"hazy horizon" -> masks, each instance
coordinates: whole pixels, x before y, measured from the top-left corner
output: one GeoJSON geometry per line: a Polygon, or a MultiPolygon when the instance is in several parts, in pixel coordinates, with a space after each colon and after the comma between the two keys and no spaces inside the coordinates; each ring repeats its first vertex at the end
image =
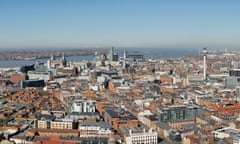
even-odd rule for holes
{"type": "Polygon", "coordinates": [[[62,0],[43,0],[39,1],[25,0],[2,0],[0,3],[0,49],[36,49],[41,48],[45,49],[68,48],[72,49],[83,48],[108,48],[112,46],[123,48],[187,48],[196,49],[206,47],[216,49],[236,49],[240,48],[240,43],[238,39],[240,38],[240,18],[239,20],[240,9],[238,8],[240,1],[234,0],[230,1],[222,0],[203,0],[199,1],[185,0],[175,0],[161,1],[155,0],[151,1],[137,0],[132,0],[112,1],[108,0],[96,1],[82,1],[74,0],[70,1],[62,0]]]}
{"type": "MultiPolygon", "coordinates": [[[[109,50],[112,46],[110,47],[97,47],[99,48],[92,47],[88,47],[70,48],[7,48],[9,49],[0,48],[1,52],[14,52],[23,51],[30,52],[49,51],[57,51],[80,50],[109,50]]],[[[115,47],[113,46],[116,51],[121,51],[125,50],[134,51],[148,52],[147,50],[153,51],[152,50],[160,51],[164,50],[171,51],[177,50],[177,51],[181,50],[186,51],[196,51],[201,52],[203,48],[190,48],[192,49],[186,48],[173,48],[149,47],[115,47]]],[[[240,48],[208,48],[207,46],[207,48],[209,52],[214,51],[228,51],[228,52],[233,50],[240,50],[240,48]]]]}

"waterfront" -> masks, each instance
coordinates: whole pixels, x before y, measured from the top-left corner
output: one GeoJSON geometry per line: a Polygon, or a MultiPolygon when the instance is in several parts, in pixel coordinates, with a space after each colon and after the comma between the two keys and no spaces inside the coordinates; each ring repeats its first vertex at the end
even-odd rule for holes
{"type": "MultiPolygon", "coordinates": [[[[148,48],[142,48],[138,49],[130,48],[129,49],[125,49],[130,53],[136,53],[143,54],[145,58],[159,58],[174,57],[172,58],[179,57],[189,55],[198,55],[198,50],[196,49],[176,49],[178,48],[172,49],[166,49],[148,48]]],[[[42,58],[42,59],[20,60],[1,60],[0,63],[0,68],[15,68],[20,67],[24,65],[29,65],[33,64],[37,61],[45,63],[49,58],[42,58]]],[[[75,62],[77,61],[86,60],[90,60],[95,56],[91,55],[77,55],[72,56],[68,56],[66,57],[67,61],[75,62]]],[[[122,49],[116,49],[119,54],[121,57],[124,49],[120,48],[122,49]]]]}
{"type": "MultiPolygon", "coordinates": [[[[0,63],[0,68],[17,68],[25,65],[29,65],[33,64],[37,61],[45,63],[50,58],[42,58],[44,59],[40,59],[24,60],[1,60],[0,63]]],[[[88,60],[91,60],[93,57],[93,55],[83,55],[81,56],[69,56],[65,58],[69,61],[75,62],[74,61],[88,60]]]]}

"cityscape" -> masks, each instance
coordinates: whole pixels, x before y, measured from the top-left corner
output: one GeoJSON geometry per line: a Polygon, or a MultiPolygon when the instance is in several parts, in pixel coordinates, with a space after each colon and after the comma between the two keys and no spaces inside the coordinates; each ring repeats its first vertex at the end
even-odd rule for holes
{"type": "Polygon", "coordinates": [[[189,0],[149,1],[139,0],[127,1],[123,0],[114,2],[110,0],[90,1],[43,0],[39,1],[25,0],[20,1],[1,0],[0,6],[0,144],[240,144],[240,58],[239,27],[240,21],[238,17],[240,13],[238,1],[227,2],[223,0],[209,0],[193,1],[189,0]]]}
{"type": "Polygon", "coordinates": [[[209,53],[207,48],[203,48],[200,55],[185,56],[174,58],[163,58],[159,59],[145,58],[143,54],[137,53],[131,53],[126,50],[121,54],[116,52],[115,48],[111,47],[106,53],[94,53],[91,60],[83,60],[76,62],[69,62],[62,52],[58,58],[53,53],[44,64],[37,60],[33,65],[24,65],[15,70],[10,68],[1,71],[1,138],[2,142],[22,144],[58,143],[115,144],[119,143],[132,144],[142,143],[147,144],[170,143],[239,143],[240,121],[239,115],[240,107],[240,89],[239,85],[240,69],[239,54],[235,51],[224,52],[217,54],[209,53]]]}

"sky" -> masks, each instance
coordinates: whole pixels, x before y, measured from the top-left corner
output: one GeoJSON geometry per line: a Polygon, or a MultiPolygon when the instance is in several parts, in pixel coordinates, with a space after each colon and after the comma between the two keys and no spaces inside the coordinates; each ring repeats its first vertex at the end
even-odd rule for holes
{"type": "Polygon", "coordinates": [[[153,48],[200,48],[204,47],[215,48],[240,48],[240,0],[0,0],[0,49],[21,48],[98,48],[116,46],[114,47],[153,48]]]}

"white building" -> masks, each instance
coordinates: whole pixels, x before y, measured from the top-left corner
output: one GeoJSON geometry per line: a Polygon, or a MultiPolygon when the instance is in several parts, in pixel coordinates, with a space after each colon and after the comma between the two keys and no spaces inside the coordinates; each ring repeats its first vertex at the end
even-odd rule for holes
{"type": "Polygon", "coordinates": [[[105,122],[81,122],[79,125],[80,136],[83,137],[107,137],[115,132],[114,131],[114,130],[110,124],[105,122]]]}
{"type": "MultiPolygon", "coordinates": [[[[14,136],[10,138],[10,141],[15,143],[16,144],[34,144],[33,140],[32,142],[31,140],[31,136],[29,141],[27,138],[29,137],[25,136],[14,136]]],[[[11,142],[7,141],[6,144],[9,142],[9,143],[11,142]]],[[[0,142],[4,143],[4,141],[2,141],[0,142]]]]}
{"type": "Polygon", "coordinates": [[[213,132],[214,133],[214,137],[217,138],[221,139],[228,138],[232,138],[233,140],[233,144],[239,144],[240,142],[240,130],[238,129],[233,128],[229,127],[227,127],[225,128],[219,129],[213,132]]]}
{"type": "Polygon", "coordinates": [[[74,101],[73,102],[71,107],[71,111],[74,112],[81,112],[79,113],[84,112],[95,112],[95,101],[91,100],[76,100],[74,101]]]}
{"type": "Polygon", "coordinates": [[[51,55],[51,57],[47,62],[47,67],[48,69],[53,68],[55,68],[59,66],[65,67],[67,63],[66,59],[64,55],[63,53],[61,59],[57,60],[56,60],[54,55],[51,55]]]}
{"type": "Polygon", "coordinates": [[[52,76],[52,72],[50,71],[28,71],[28,75],[29,79],[31,79],[44,80],[45,82],[49,80],[50,80],[51,76],[52,76]]]}
{"type": "Polygon", "coordinates": [[[143,128],[126,127],[124,128],[120,128],[121,133],[123,134],[125,138],[126,144],[137,144],[141,143],[146,144],[157,144],[157,140],[158,136],[157,132],[155,132],[151,129],[148,130],[150,131],[147,131],[143,128]]]}
{"type": "Polygon", "coordinates": [[[97,83],[89,83],[89,89],[95,91],[101,91],[105,90],[105,87],[103,83],[95,82],[97,83]]]}

